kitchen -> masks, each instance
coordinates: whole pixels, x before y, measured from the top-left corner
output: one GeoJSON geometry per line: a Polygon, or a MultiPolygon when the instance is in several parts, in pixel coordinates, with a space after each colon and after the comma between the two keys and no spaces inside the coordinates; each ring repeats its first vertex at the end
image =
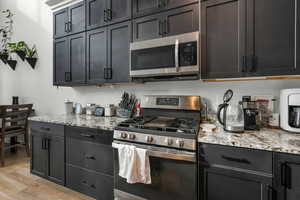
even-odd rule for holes
{"type": "MultiPolygon", "coordinates": [[[[28,199],[47,199],[47,194],[53,199],[89,199],[88,195],[97,199],[112,199],[114,184],[120,179],[111,166],[118,166],[113,157],[106,155],[112,154],[113,130],[126,119],[115,117],[97,117],[86,115],[72,115],[64,118],[66,100],[84,106],[93,103],[106,108],[111,104],[118,106],[125,91],[136,96],[143,108],[144,104],[143,98],[150,95],[161,96],[200,96],[202,118],[206,113],[217,122],[218,106],[223,103],[223,95],[230,88],[234,93],[229,105],[237,106],[243,97],[275,99],[273,114],[276,122],[280,109],[280,93],[282,89],[299,88],[297,27],[299,19],[297,1],[248,1],[209,0],[201,2],[191,0],[155,1],[104,1],[97,0],[75,1],[41,1],[1,0],[0,5],[1,10],[10,9],[13,14],[13,27],[12,42],[24,41],[31,46],[36,45],[38,60],[34,69],[15,54],[11,53],[12,59],[19,61],[14,70],[1,62],[0,71],[0,105],[11,104],[11,96],[19,96],[20,104],[34,103],[35,117],[31,118],[32,137],[41,136],[41,128],[55,130],[53,136],[59,147],[55,149],[58,156],[51,165],[58,170],[51,174],[51,169],[39,178],[35,175],[44,170],[37,170],[25,176],[36,179],[43,187],[51,187],[50,194],[39,192],[37,188],[31,190],[20,187],[20,194],[26,193],[28,199]],[[92,161],[80,162],[80,157],[84,152],[94,152],[98,159],[105,159],[102,165],[92,161]],[[173,69],[163,70],[142,70],[137,67],[146,67],[148,63],[154,67],[172,64],[173,69]],[[131,59],[143,56],[147,48],[160,53],[148,60],[131,59]],[[82,139],[77,137],[83,133],[91,135],[96,134],[96,142],[91,142],[92,138],[82,139]],[[200,66],[200,77],[195,77],[197,73],[192,66],[200,66]],[[176,48],[182,57],[176,58],[176,48]],[[194,48],[194,41],[201,44],[194,48]],[[256,12],[245,12],[253,8],[256,12]],[[184,43],[188,51],[183,51],[184,43]],[[72,174],[85,174],[78,177],[72,174]],[[40,127],[47,120],[51,121],[40,127]],[[199,31],[200,35],[192,34],[199,31]],[[91,144],[90,148],[84,144],[91,144]]],[[[168,182],[157,188],[153,187],[150,192],[142,185],[142,191],[146,190],[145,194],[136,193],[134,185],[125,186],[125,192],[135,196],[126,197],[132,199],[168,199],[161,191],[171,189],[170,195],[174,200],[172,184],[178,187],[176,191],[191,191],[190,196],[181,197],[179,192],[177,199],[218,199],[299,199],[299,185],[297,178],[300,160],[297,156],[299,148],[299,135],[276,129],[262,129],[262,131],[240,134],[233,134],[218,127],[219,132],[200,132],[196,149],[197,155],[194,176],[187,174],[174,173],[173,179],[163,179],[168,182]],[[177,180],[191,178],[180,187],[177,180]],[[187,184],[194,185],[192,190],[187,184]]],[[[0,195],[1,199],[9,199],[10,191],[0,195]]],[[[47,149],[46,138],[42,138],[43,152],[47,149]]],[[[10,168],[10,159],[3,169],[10,168]]],[[[167,101],[161,104],[175,104],[167,101]]]]}

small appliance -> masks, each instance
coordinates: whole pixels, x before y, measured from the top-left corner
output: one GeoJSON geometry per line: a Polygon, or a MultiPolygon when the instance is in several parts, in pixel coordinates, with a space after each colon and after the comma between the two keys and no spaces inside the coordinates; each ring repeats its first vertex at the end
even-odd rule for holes
{"type": "Polygon", "coordinates": [[[243,98],[243,102],[244,120],[244,129],[247,130],[259,130],[260,128],[258,121],[259,115],[259,111],[257,107],[256,101],[251,101],[251,99],[243,98]]]}
{"type": "Polygon", "coordinates": [[[280,97],[280,127],[285,130],[292,132],[300,133],[300,89],[284,89],[286,90],[281,90],[280,97]]]}
{"type": "Polygon", "coordinates": [[[236,133],[240,133],[244,132],[244,115],[242,107],[242,103],[240,102],[236,105],[229,104],[229,101],[232,99],[233,95],[233,91],[229,89],[225,93],[223,99],[224,103],[219,105],[217,113],[218,121],[222,124],[225,131],[230,132],[236,133]]]}
{"type": "Polygon", "coordinates": [[[130,76],[135,80],[147,80],[145,81],[168,79],[166,80],[175,79],[195,79],[199,77],[199,70],[200,72],[199,63],[199,32],[193,32],[180,35],[173,36],[143,41],[135,42],[130,44],[130,76]]]}

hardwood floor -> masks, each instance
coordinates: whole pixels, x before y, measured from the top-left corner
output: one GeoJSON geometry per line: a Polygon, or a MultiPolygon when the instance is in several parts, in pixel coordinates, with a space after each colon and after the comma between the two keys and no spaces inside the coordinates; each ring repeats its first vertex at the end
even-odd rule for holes
{"type": "Polygon", "coordinates": [[[81,194],[61,186],[53,183],[34,175],[30,174],[30,159],[26,157],[26,154],[24,150],[19,150],[17,154],[7,154],[6,165],[4,168],[0,168],[0,200],[94,200],[94,199],[81,194]]]}

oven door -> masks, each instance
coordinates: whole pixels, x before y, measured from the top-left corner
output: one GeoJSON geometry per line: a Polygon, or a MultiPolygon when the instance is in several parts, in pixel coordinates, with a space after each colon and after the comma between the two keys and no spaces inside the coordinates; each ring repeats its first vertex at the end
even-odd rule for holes
{"type": "MultiPolygon", "coordinates": [[[[156,147],[145,145],[139,145],[133,144],[139,148],[148,149],[150,160],[151,174],[152,184],[147,185],[145,184],[128,184],[125,179],[121,178],[119,175],[119,170],[118,153],[117,149],[114,149],[114,164],[115,168],[114,173],[115,180],[114,191],[116,200],[197,200],[197,187],[196,154],[190,152],[178,150],[173,150],[166,148],[156,147]]],[[[113,141],[117,143],[133,145],[132,143],[121,142],[119,141],[113,141]]]]}
{"type": "Polygon", "coordinates": [[[199,52],[199,32],[190,33],[163,38],[144,41],[136,42],[130,44],[130,77],[146,77],[165,76],[176,75],[195,74],[199,73],[199,66],[198,62],[199,52]]]}

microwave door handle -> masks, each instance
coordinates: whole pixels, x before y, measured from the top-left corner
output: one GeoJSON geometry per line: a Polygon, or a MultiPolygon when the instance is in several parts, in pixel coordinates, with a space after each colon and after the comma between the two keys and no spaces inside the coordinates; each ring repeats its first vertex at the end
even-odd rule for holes
{"type": "Polygon", "coordinates": [[[179,72],[179,42],[178,38],[175,42],[175,66],[176,72],[179,72]]]}

